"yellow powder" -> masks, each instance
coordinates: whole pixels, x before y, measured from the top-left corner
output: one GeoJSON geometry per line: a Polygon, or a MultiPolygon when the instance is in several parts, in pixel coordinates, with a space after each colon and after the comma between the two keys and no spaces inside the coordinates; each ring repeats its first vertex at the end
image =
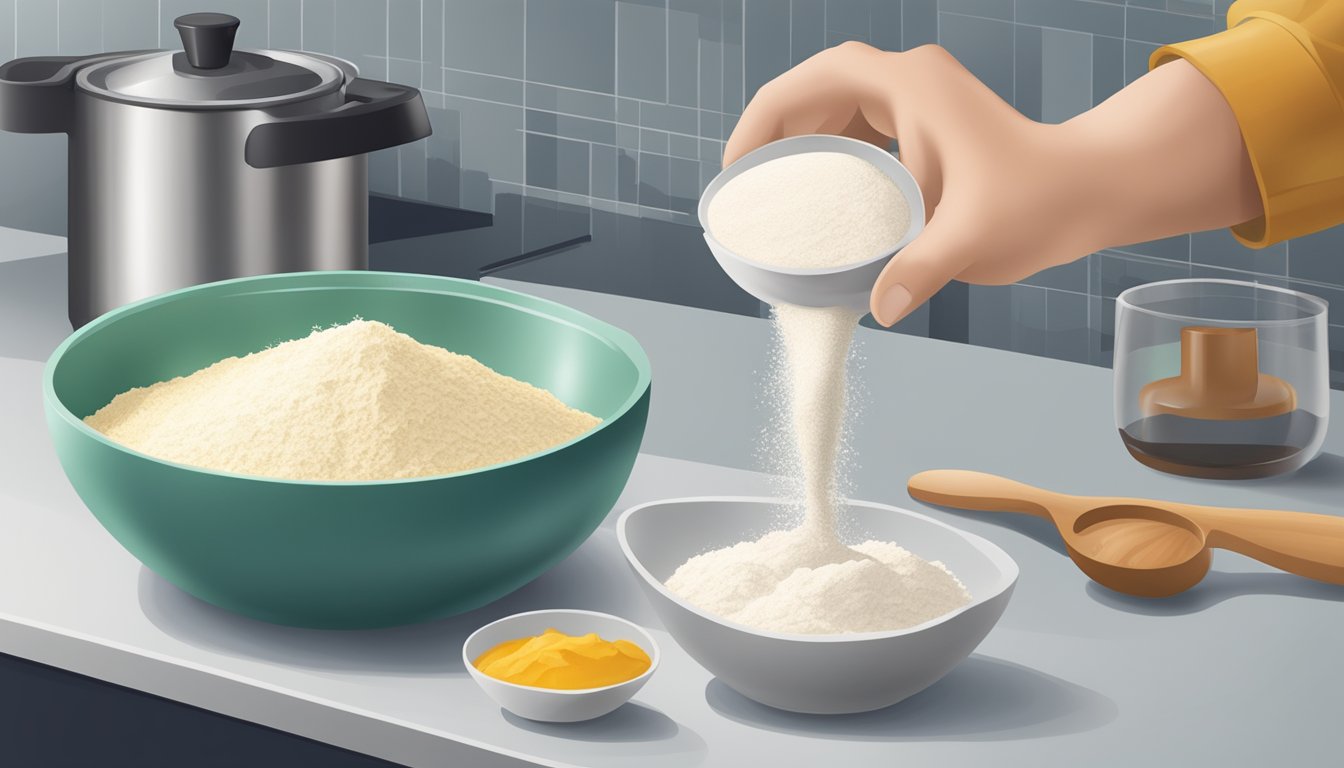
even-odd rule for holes
{"type": "Polygon", "coordinates": [[[570,636],[553,629],[547,629],[542,635],[503,642],[475,659],[474,666],[484,674],[506,682],[535,687],[571,690],[603,687],[628,681],[642,675],[652,665],[649,655],[636,644],[625,640],[607,641],[592,633],[580,636],[570,636]]]}
{"type": "Polygon", "coordinates": [[[566,442],[599,424],[600,419],[566,405],[548,391],[497,373],[471,357],[421,343],[383,323],[357,319],[244,357],[227,358],[193,374],[122,393],[84,421],[111,439],[157,458],[216,470],[297,480],[370,481],[452,473],[514,460],[566,442]]]}

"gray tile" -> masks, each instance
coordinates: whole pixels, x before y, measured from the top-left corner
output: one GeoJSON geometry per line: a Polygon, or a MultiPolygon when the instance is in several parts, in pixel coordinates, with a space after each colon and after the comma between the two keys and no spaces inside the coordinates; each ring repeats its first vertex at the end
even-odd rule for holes
{"type": "Polygon", "coordinates": [[[616,112],[617,122],[626,125],[639,125],[640,117],[640,103],[632,99],[618,98],[616,101],[616,112]]]}
{"type": "Polygon", "coordinates": [[[490,179],[523,184],[525,178],[523,133],[524,113],[523,108],[470,100],[452,96],[445,96],[445,107],[459,114],[461,129],[461,162],[465,171],[483,171],[490,179]]]}
{"type": "Polygon", "coordinates": [[[1000,97],[1012,103],[1014,94],[1014,25],[1006,22],[943,13],[939,15],[940,43],[983,82],[996,92],[1000,97]]]}
{"type": "Polygon", "coordinates": [[[616,100],[614,96],[529,82],[526,86],[526,105],[559,113],[602,120],[613,121],[616,117],[616,100]]]}
{"type": "Polygon", "coordinates": [[[1167,0],[1126,0],[1115,4],[1162,10],[1165,10],[1167,6],[1167,0]]]}
{"type": "MultiPolygon", "coordinates": [[[[0,0],[0,62],[8,61],[15,57],[15,45],[17,36],[14,29],[15,7],[16,0],[0,0]]],[[[157,22],[155,17],[149,25],[151,41],[156,36],[157,22]]],[[[151,0],[151,6],[156,6],[157,0],[151,0]]]]}
{"type": "MultiPolygon", "coordinates": [[[[269,47],[279,49],[301,50],[302,46],[302,0],[268,0],[269,47]]],[[[112,46],[107,40],[109,34],[109,24],[115,14],[109,13],[104,21],[104,39],[106,44],[112,46]]],[[[127,2],[117,2],[117,13],[123,13],[127,2]]],[[[156,0],[146,4],[157,8],[156,0]]]]}
{"type": "Polygon", "coordinates": [[[669,103],[695,108],[699,106],[700,18],[697,14],[669,8],[668,15],[667,86],[668,90],[667,99],[669,103]]]}
{"type": "Polygon", "coordinates": [[[341,0],[335,4],[333,37],[335,55],[351,60],[358,68],[362,76],[374,79],[385,79],[387,74],[387,52],[388,8],[385,0],[341,0]]]}
{"type": "Polygon", "coordinates": [[[871,4],[870,13],[870,43],[883,50],[892,51],[898,51],[902,49],[902,3],[880,0],[871,4]]]}
{"type": "Polygon", "coordinates": [[[419,61],[423,59],[422,42],[422,13],[421,0],[386,0],[388,56],[410,60],[419,61]]]}
{"type": "Polygon", "coordinates": [[[1141,77],[1149,71],[1148,61],[1151,55],[1157,48],[1156,44],[1140,41],[1126,40],[1124,44],[1124,61],[1125,83],[1128,84],[1141,77]]]}
{"type": "Polygon", "coordinates": [[[102,39],[103,6],[100,0],[63,0],[58,3],[59,47],[53,53],[64,55],[80,55],[104,51],[102,39]]]}
{"type": "Polygon", "coordinates": [[[559,136],[584,141],[602,143],[612,145],[616,145],[616,126],[614,122],[597,120],[570,115],[559,114],[553,116],[556,132],[559,136]]]}
{"type": "Polygon", "coordinates": [[[1021,283],[1030,285],[1080,293],[1086,293],[1089,288],[1088,259],[1082,258],[1069,263],[1049,268],[1023,279],[1021,283]]]}
{"type": "Polygon", "coordinates": [[[791,65],[790,56],[791,37],[790,32],[790,11],[788,5],[777,0],[744,0],[745,12],[745,43],[744,55],[745,91],[749,98],[764,84],[788,69],[791,65]]]}
{"type": "Polygon", "coordinates": [[[1206,36],[1215,32],[1215,23],[1211,17],[1201,17],[1129,6],[1126,10],[1125,35],[1128,39],[1160,44],[1167,44],[1206,36]]]}
{"type": "Polygon", "coordinates": [[[866,35],[860,35],[832,30],[827,30],[826,35],[826,47],[833,47],[849,41],[867,42],[866,35]]]}
{"type": "Polygon", "coordinates": [[[17,0],[14,16],[16,25],[12,35],[15,40],[15,56],[19,57],[55,55],[59,46],[58,21],[58,8],[56,3],[49,0],[17,0]]]}
{"type": "Polygon", "coordinates": [[[1125,81],[1124,58],[1125,54],[1124,41],[1118,38],[1093,35],[1093,61],[1092,82],[1093,104],[1099,104],[1124,87],[1125,81]]]}
{"type": "Polygon", "coordinates": [[[584,195],[588,194],[590,166],[589,147],[587,143],[528,133],[526,140],[527,185],[584,195]]]}
{"type": "Polygon", "coordinates": [[[449,94],[522,106],[524,98],[524,85],[522,81],[508,78],[449,69],[444,69],[442,73],[442,91],[449,94]]]}
{"type": "Polygon", "coordinates": [[[937,0],[939,11],[1007,21],[1014,21],[1014,0],[937,0]]]}
{"type": "Polygon", "coordinates": [[[610,0],[528,0],[526,17],[526,66],[528,79],[607,93],[615,92],[615,4],[610,0]]]}
{"type": "Polygon", "coordinates": [[[1093,107],[1092,82],[1093,64],[1092,35],[1058,29],[1043,29],[1042,34],[1042,118],[1045,122],[1061,123],[1093,107]]]}
{"type": "Polygon", "coordinates": [[[1250,273],[1238,270],[1198,264],[1192,264],[1190,277],[1195,278],[1226,280],[1234,280],[1280,287],[1288,287],[1290,281],[1286,278],[1282,277],[1250,273]]]}
{"type": "Polygon", "coordinates": [[[422,87],[427,90],[441,91],[443,87],[444,43],[444,20],[445,0],[422,0],[422,14],[423,22],[420,29],[423,68],[422,87]]]}
{"type": "Polygon", "coordinates": [[[426,140],[419,140],[403,146],[399,147],[400,177],[399,196],[413,200],[428,201],[428,161],[426,140]]]}
{"type": "Polygon", "coordinates": [[[1176,13],[1181,13],[1213,19],[1215,15],[1215,4],[1213,0],[1166,0],[1165,6],[1167,10],[1176,13]]]}
{"type": "Polygon", "coordinates": [[[926,44],[937,43],[939,35],[937,5],[936,0],[903,0],[901,16],[902,20],[902,49],[907,50],[926,44]]]}
{"type": "Polygon", "coordinates": [[[641,152],[639,156],[638,183],[638,203],[642,206],[661,209],[670,209],[670,179],[669,158],[664,155],[657,155],[641,152]]]}
{"type": "Polygon", "coordinates": [[[856,39],[868,39],[870,32],[870,14],[871,0],[826,0],[826,30],[856,39]]]}
{"type": "Polygon", "coordinates": [[[331,54],[335,51],[335,0],[304,0],[302,10],[302,19],[301,38],[303,50],[331,54]]]}
{"type": "Polygon", "coordinates": [[[682,213],[695,213],[701,189],[699,182],[699,166],[698,161],[673,157],[669,161],[669,185],[671,208],[682,213]]]}
{"type": "Polygon", "coordinates": [[[1012,351],[1043,356],[1048,354],[1050,329],[1048,307],[1050,291],[1046,289],[1022,285],[1007,286],[1010,292],[1011,308],[1010,322],[1011,346],[1012,351]]]}
{"type": "Polygon", "coordinates": [[[368,168],[369,188],[371,192],[395,196],[400,193],[400,174],[398,149],[394,147],[370,153],[368,157],[368,168]]]}
{"type": "Polygon", "coordinates": [[[668,154],[675,158],[681,158],[695,160],[699,160],[699,140],[695,138],[681,135],[682,134],[671,134],[668,136],[669,142],[668,154]]]}
{"type": "MultiPolygon", "coordinates": [[[[266,0],[212,0],[208,5],[209,10],[239,17],[240,22],[235,45],[240,48],[264,48],[268,46],[267,22],[268,13],[266,0]]],[[[173,25],[174,18],[202,10],[200,0],[162,0],[159,7],[160,47],[181,49],[180,37],[173,25]]],[[[50,0],[38,0],[44,3],[57,4],[50,0]]]]}
{"type": "Polygon", "coordinates": [[[1114,327],[1115,305],[1114,299],[1105,299],[1095,296],[1088,296],[1089,349],[1089,363],[1104,367],[1111,367],[1113,362],[1114,346],[1114,327]]]}
{"type": "Polygon", "coordinates": [[[1179,235],[1159,240],[1120,246],[1111,250],[1172,261],[1184,262],[1190,259],[1191,248],[1189,235],[1179,235]]]}
{"type": "Polygon", "coordinates": [[[1213,230],[1191,234],[1191,262],[1199,264],[1208,265],[1262,274],[1283,276],[1288,274],[1288,243],[1279,243],[1263,249],[1251,249],[1240,244],[1227,229],[1213,230]]]}
{"type": "Polygon", "coordinates": [[[717,140],[723,140],[723,119],[721,113],[705,110],[699,113],[699,124],[698,135],[702,137],[717,140]]]}
{"type": "Polygon", "coordinates": [[[722,157],[723,146],[721,142],[710,139],[703,138],[699,140],[699,159],[717,164],[722,157]]]}
{"type": "MultiPolygon", "coordinates": [[[[442,18],[443,27],[442,40],[444,66],[452,68],[519,78],[524,77],[524,0],[447,0],[442,18]]],[[[566,3],[555,0],[536,0],[529,5],[526,28],[540,39],[529,39],[527,68],[543,74],[551,67],[551,60],[559,56],[562,64],[567,57],[571,69],[589,58],[574,52],[590,50],[581,47],[562,55],[564,41],[579,36],[563,25],[567,16],[566,3]],[[553,18],[559,16],[561,22],[553,31],[556,37],[548,36],[547,30],[553,18]]],[[[581,18],[588,6],[575,2],[574,15],[581,18]]],[[[612,36],[608,25],[604,50],[611,52],[612,36]]],[[[612,4],[597,2],[597,6],[604,6],[609,17],[612,4]]],[[[609,72],[612,63],[609,57],[602,65],[609,72]]],[[[545,77],[530,77],[535,80],[558,81],[545,77]]]]}
{"type": "Polygon", "coordinates": [[[715,41],[702,40],[699,43],[698,59],[699,105],[701,109],[721,110],[723,103],[723,80],[722,43],[715,41]]]}
{"type": "Polygon", "coordinates": [[[724,112],[740,114],[745,103],[743,91],[743,53],[742,48],[743,32],[742,3],[725,0],[722,5],[722,108],[724,112]]]}
{"type": "Polygon", "coordinates": [[[1292,240],[1288,245],[1288,274],[1295,279],[1304,280],[1311,280],[1334,285],[1344,285],[1344,227],[1336,227],[1292,240]]]}
{"type": "Polygon", "coordinates": [[[795,65],[825,48],[825,17],[826,0],[791,0],[790,17],[790,62],[795,65]]]}
{"type": "MultiPolygon", "coordinates": [[[[158,33],[158,0],[118,0],[114,8],[105,4],[102,22],[102,50],[113,51],[159,48],[158,33]]],[[[277,11],[285,9],[285,3],[277,1],[272,11],[273,23],[272,37],[275,37],[274,18],[277,11]]],[[[291,47],[298,48],[298,43],[296,39],[291,47]]],[[[296,8],[298,3],[291,0],[296,8]]]]}
{"type": "Polygon", "coordinates": [[[1140,284],[1163,280],[1187,278],[1192,274],[1190,264],[1160,260],[1110,251],[1104,251],[1090,256],[1089,294],[1112,300],[1122,291],[1140,284]]]}
{"type": "Polygon", "coordinates": [[[1015,78],[1014,106],[1025,116],[1038,121],[1042,119],[1042,90],[1044,79],[1042,55],[1042,38],[1043,30],[1037,27],[1022,25],[1014,25],[1015,41],[1015,78]]]}
{"type": "Polygon", "coordinates": [[[617,146],[622,149],[637,150],[640,145],[640,130],[638,127],[621,124],[616,125],[617,146]]]}
{"type": "Polygon", "coordinates": [[[1047,324],[1046,355],[1052,358],[1082,363],[1089,363],[1091,355],[1089,327],[1089,297],[1084,294],[1055,290],[1049,290],[1046,297],[1046,314],[1047,324]]]}
{"type": "Polygon", "coordinates": [[[667,132],[644,128],[640,130],[639,145],[640,152],[650,152],[665,155],[669,152],[669,142],[667,132]]]}
{"type": "MultiPolygon", "coordinates": [[[[667,9],[661,2],[657,6],[618,1],[615,5],[616,32],[615,85],[617,95],[664,102],[667,97],[667,9]]],[[[570,55],[580,54],[577,50],[570,55]]]]}
{"type": "Polygon", "coordinates": [[[424,88],[421,78],[423,69],[420,61],[398,59],[388,59],[386,76],[387,81],[419,88],[424,88]]]}
{"type": "Polygon", "coordinates": [[[639,193],[639,168],[637,151],[622,149],[617,152],[617,180],[618,200],[623,203],[638,203],[639,193]]]}
{"type": "Polygon", "coordinates": [[[1125,7],[1083,0],[1016,0],[1016,21],[1019,23],[1120,37],[1124,37],[1125,17],[1125,7]]]}
{"type": "Polygon", "coordinates": [[[698,115],[696,111],[688,108],[659,104],[643,103],[640,106],[640,122],[641,126],[682,133],[695,136],[698,128],[698,115]]]}
{"type": "Polygon", "coordinates": [[[1220,25],[1224,25],[1226,20],[1227,13],[1231,5],[1236,0],[1214,0],[1214,17],[1220,25]]]}
{"type": "Polygon", "coordinates": [[[431,136],[426,139],[428,200],[443,205],[460,206],[461,180],[461,117],[459,112],[438,107],[429,107],[428,111],[433,129],[431,136]]]}
{"type": "Polygon", "coordinates": [[[590,152],[590,189],[589,194],[595,197],[614,201],[618,199],[618,164],[619,150],[614,147],[599,145],[592,145],[590,152]]]}
{"type": "Polygon", "coordinates": [[[992,286],[970,285],[969,290],[969,298],[968,341],[973,345],[1001,349],[1012,349],[1011,319],[1012,315],[1011,286],[992,286]]]}

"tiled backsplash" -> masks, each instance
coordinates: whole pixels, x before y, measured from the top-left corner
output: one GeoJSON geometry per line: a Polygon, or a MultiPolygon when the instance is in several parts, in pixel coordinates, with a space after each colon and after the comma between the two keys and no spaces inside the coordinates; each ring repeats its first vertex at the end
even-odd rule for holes
{"type": "MultiPolygon", "coordinates": [[[[1222,28],[1229,0],[519,0],[0,0],[0,58],[178,45],[171,19],[184,12],[211,9],[240,16],[239,46],[304,49],[354,60],[363,74],[419,86],[430,108],[435,136],[370,159],[373,191],[467,209],[491,211],[503,196],[542,199],[568,210],[586,208],[692,225],[698,193],[718,169],[723,142],[756,87],[826,46],[854,38],[891,50],[938,41],[1025,115],[1060,122],[1098,103],[1146,70],[1148,54],[1161,43],[1205,35],[1222,28]]],[[[950,335],[978,344],[1107,365],[1116,293],[1139,282],[1189,276],[1236,277],[1307,290],[1344,309],[1344,231],[1333,230],[1260,251],[1243,249],[1225,232],[1204,233],[1106,251],[1009,287],[972,287],[962,297],[964,327],[950,335]]],[[[65,144],[59,137],[0,136],[0,224],[57,231],[63,227],[65,144]]],[[[1344,328],[1334,329],[1336,385],[1344,384],[1344,328]]]]}

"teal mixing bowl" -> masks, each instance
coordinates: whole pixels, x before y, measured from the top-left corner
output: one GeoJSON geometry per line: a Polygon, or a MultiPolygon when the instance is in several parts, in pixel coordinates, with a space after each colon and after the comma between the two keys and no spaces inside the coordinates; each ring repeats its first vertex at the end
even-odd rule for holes
{"type": "Polygon", "coordinates": [[[319,628],[368,628],[424,621],[469,610],[505,596],[563,559],[593,532],[615,503],[630,474],[646,425],[651,375],[648,358],[630,334],[563,305],[480,283],[428,276],[369,272],[319,272],[244,278],[186,289],[136,303],[101,316],[77,331],[56,350],[45,369],[44,399],[47,422],[62,466],[75,489],[99,521],[127,550],[156,573],[201,600],[268,622],[319,628]],[[498,371],[549,390],[563,401],[602,418],[601,424],[572,441],[512,462],[449,475],[380,482],[305,482],[230,474],[159,460],[112,442],[81,422],[120,392],[192,372],[226,357],[246,354],[307,333],[311,327],[350,321],[355,315],[387,323],[420,341],[470,355],[498,371]]]}

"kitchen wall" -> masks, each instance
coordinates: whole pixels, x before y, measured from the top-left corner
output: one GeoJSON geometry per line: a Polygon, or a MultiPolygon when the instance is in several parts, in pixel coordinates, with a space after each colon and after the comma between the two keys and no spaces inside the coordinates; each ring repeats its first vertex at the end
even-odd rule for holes
{"type": "MultiPolygon", "coordinates": [[[[222,10],[241,17],[240,46],[294,48],[335,54],[353,60],[365,75],[422,87],[436,129],[433,138],[371,158],[371,186],[377,191],[448,206],[500,213],[501,201],[530,200],[555,219],[536,244],[586,230],[589,209],[690,225],[698,193],[717,170],[723,142],[751,94],[771,77],[825,47],[853,38],[896,50],[938,41],[1025,115],[1060,122],[1098,103],[1145,71],[1148,54],[1161,43],[1209,34],[1223,27],[1228,0],[540,0],[0,0],[0,58],[178,45],[171,19],[191,10],[222,10]]],[[[944,299],[938,335],[977,344],[1103,365],[1110,364],[1115,295],[1140,282],[1181,277],[1233,277],[1306,290],[1333,302],[1344,324],[1344,230],[1337,229],[1256,252],[1241,247],[1225,232],[1202,233],[1105,251],[1009,287],[954,287],[944,299]]],[[[0,224],[59,232],[64,227],[64,138],[0,135],[0,224]]],[[[1344,328],[1334,328],[1334,382],[1344,387],[1344,328]]]]}

